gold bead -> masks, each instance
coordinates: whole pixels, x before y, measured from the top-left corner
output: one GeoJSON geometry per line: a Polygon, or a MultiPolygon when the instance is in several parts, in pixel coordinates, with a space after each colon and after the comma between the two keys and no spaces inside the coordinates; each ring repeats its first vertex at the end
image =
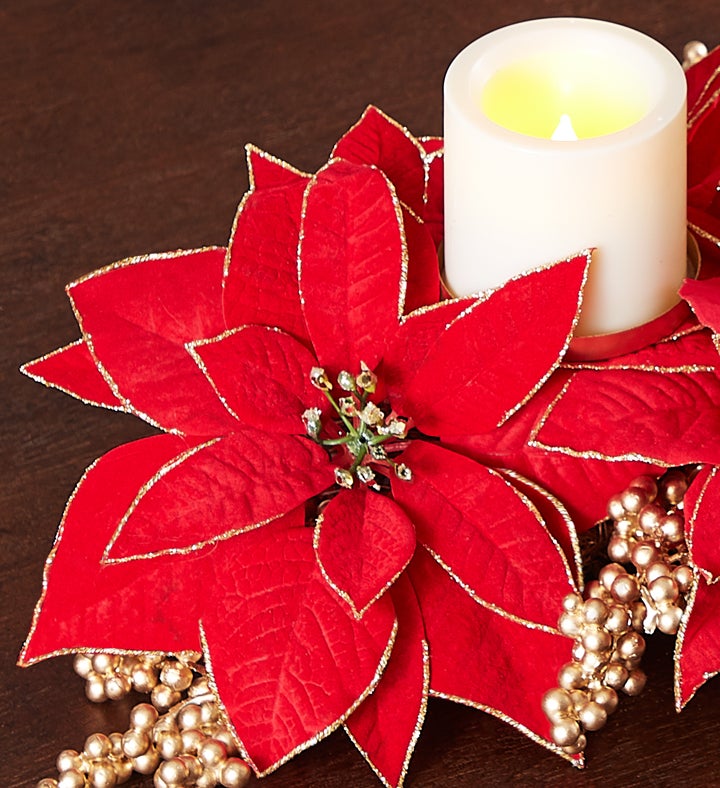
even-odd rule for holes
{"type": "Polygon", "coordinates": [[[202,717],[202,712],[199,706],[195,704],[189,704],[180,709],[176,716],[177,724],[181,730],[201,728],[203,722],[202,717]]]}
{"type": "Polygon", "coordinates": [[[104,674],[113,671],[120,661],[118,655],[106,653],[99,653],[92,656],[92,667],[94,671],[100,674],[104,674]]]}
{"type": "Polygon", "coordinates": [[[627,563],[630,559],[630,546],[628,541],[624,538],[620,536],[613,536],[609,541],[607,550],[608,554],[612,561],[620,563],[627,563]]]}
{"type": "Polygon", "coordinates": [[[152,728],[158,720],[159,714],[156,708],[150,704],[146,703],[140,703],[133,707],[130,713],[130,724],[132,728],[140,730],[146,730],[152,728]]]}
{"type": "Polygon", "coordinates": [[[172,786],[165,782],[161,777],[159,772],[155,772],[153,775],[153,786],[156,788],[178,788],[178,786],[172,785],[172,786]]]}
{"type": "Polygon", "coordinates": [[[160,754],[153,748],[151,748],[142,755],[132,759],[132,763],[134,770],[141,774],[152,774],[156,769],[160,760],[160,754]]]}
{"type": "Polygon", "coordinates": [[[574,662],[569,662],[562,666],[558,675],[558,683],[560,687],[569,690],[577,688],[583,685],[584,681],[583,673],[580,665],[574,662]]]}
{"type": "Polygon", "coordinates": [[[83,653],[77,653],[74,658],[73,663],[73,667],[76,674],[83,678],[87,678],[93,669],[93,663],[91,657],[83,653]]]}
{"type": "Polygon", "coordinates": [[[604,599],[608,597],[607,592],[597,580],[592,580],[585,585],[585,592],[589,600],[592,598],[604,599]]]}
{"type": "Polygon", "coordinates": [[[672,512],[664,517],[661,522],[660,527],[661,533],[664,539],[671,545],[680,545],[684,540],[684,518],[679,512],[672,512]]]}
{"type": "Polygon", "coordinates": [[[604,708],[607,714],[611,714],[617,707],[618,703],[618,696],[615,690],[609,686],[602,686],[592,692],[592,700],[604,708]]]}
{"type": "Polygon", "coordinates": [[[656,531],[660,526],[662,520],[666,513],[662,506],[657,503],[649,503],[641,509],[638,515],[638,523],[641,529],[648,535],[656,531]]]}
{"type": "Polygon", "coordinates": [[[583,614],[585,621],[589,624],[602,625],[607,618],[608,612],[608,607],[602,599],[596,598],[592,598],[587,601],[583,608],[583,614]]]}
{"type": "Polygon", "coordinates": [[[60,788],[82,788],[86,785],[84,772],[72,767],[71,769],[65,770],[59,775],[56,785],[60,788]]]}
{"type": "Polygon", "coordinates": [[[614,528],[614,535],[622,537],[627,539],[635,534],[638,530],[637,518],[634,516],[625,516],[617,521],[614,528]]]}
{"type": "Polygon", "coordinates": [[[585,730],[594,731],[603,727],[607,720],[607,712],[605,708],[595,701],[589,701],[578,713],[579,722],[581,723],[585,730]]]}
{"type": "Polygon", "coordinates": [[[572,645],[571,653],[574,661],[579,662],[584,656],[586,652],[585,648],[579,640],[572,645]]]}
{"type": "Polygon", "coordinates": [[[648,591],[651,597],[656,603],[669,602],[671,603],[676,601],[679,595],[679,590],[676,582],[672,577],[666,576],[662,576],[654,579],[648,586],[648,591]]]}
{"type": "Polygon", "coordinates": [[[43,778],[36,784],[36,788],[57,788],[58,784],[57,780],[53,778],[43,778]]]}
{"type": "Polygon", "coordinates": [[[670,504],[676,505],[682,501],[688,486],[685,474],[681,471],[674,470],[666,473],[662,478],[660,484],[661,491],[670,504]]]}
{"type": "Polygon", "coordinates": [[[209,682],[206,676],[202,676],[195,678],[188,691],[188,697],[196,697],[200,695],[204,695],[210,692],[209,682]]]}
{"type": "Polygon", "coordinates": [[[201,746],[198,753],[201,762],[207,767],[213,768],[218,766],[227,759],[228,756],[226,744],[215,739],[207,739],[201,746]]]}
{"type": "Polygon", "coordinates": [[[204,702],[200,705],[202,725],[207,725],[212,723],[219,718],[219,710],[217,704],[211,701],[212,702],[204,702]]]}
{"type": "Polygon", "coordinates": [[[112,747],[109,737],[101,733],[94,733],[86,739],[84,747],[84,752],[87,757],[94,760],[106,757],[110,754],[112,747]]]}
{"type": "Polygon", "coordinates": [[[629,677],[629,672],[623,664],[616,662],[612,662],[606,668],[603,679],[607,686],[616,690],[623,688],[629,677]]]}
{"type": "Polygon", "coordinates": [[[624,510],[630,514],[637,514],[649,501],[649,497],[646,490],[640,487],[629,487],[622,493],[620,497],[624,510]]]}
{"type": "Polygon", "coordinates": [[[638,543],[632,548],[631,555],[631,560],[636,567],[641,570],[659,560],[661,554],[652,542],[643,541],[638,543]]]}
{"type": "Polygon", "coordinates": [[[542,708],[545,714],[551,721],[568,716],[573,707],[573,702],[570,694],[567,690],[558,687],[547,691],[544,695],[541,702],[542,708]]]}
{"type": "Polygon", "coordinates": [[[160,681],[172,689],[178,691],[183,691],[189,688],[192,682],[193,674],[191,670],[180,662],[166,662],[161,671],[160,676],[160,681]]]}
{"type": "Polygon", "coordinates": [[[551,736],[554,742],[560,746],[564,747],[573,745],[577,742],[581,732],[579,724],[573,718],[565,718],[553,724],[551,731],[551,736]]]}
{"type": "Polygon", "coordinates": [[[151,700],[154,706],[160,710],[165,711],[180,701],[181,697],[180,693],[159,682],[153,689],[151,693],[151,700]]]}
{"type": "Polygon", "coordinates": [[[629,620],[629,613],[626,607],[616,604],[609,606],[608,616],[605,622],[605,626],[608,631],[615,634],[620,634],[628,630],[630,625],[629,620]]]}
{"type": "Polygon", "coordinates": [[[114,788],[117,784],[117,774],[114,769],[110,764],[101,762],[91,764],[88,777],[89,779],[89,785],[93,788],[114,788]]]}
{"type": "Polygon", "coordinates": [[[607,512],[609,517],[614,520],[620,520],[625,514],[625,510],[620,495],[616,495],[609,499],[607,507],[607,512]]]}
{"type": "Polygon", "coordinates": [[[682,609],[675,605],[669,605],[659,613],[657,620],[657,626],[659,630],[666,634],[676,634],[679,628],[682,618],[683,613],[682,609]]]}
{"type": "MultiPolygon", "coordinates": [[[[167,760],[171,759],[178,755],[182,752],[182,740],[179,732],[169,730],[165,730],[160,732],[156,739],[155,746],[161,757],[167,760]]],[[[166,777],[163,777],[164,780],[168,781],[166,777]]]]}
{"type": "Polygon", "coordinates": [[[87,678],[85,686],[85,692],[86,696],[90,701],[98,703],[107,700],[104,687],[104,680],[102,676],[96,672],[92,672],[87,678]]]}
{"type": "Polygon", "coordinates": [[[112,760],[112,764],[118,776],[118,784],[123,784],[129,780],[133,772],[132,762],[125,758],[117,759],[112,760]]]}
{"type": "Polygon", "coordinates": [[[251,770],[246,762],[238,758],[229,758],[222,769],[221,776],[221,783],[228,788],[242,788],[249,782],[251,775],[251,770]]]}
{"type": "Polygon", "coordinates": [[[205,737],[202,731],[198,729],[184,729],[181,733],[181,738],[183,751],[187,753],[196,754],[205,737]]]}
{"type": "Polygon", "coordinates": [[[680,565],[675,568],[673,572],[673,576],[681,592],[686,593],[692,586],[694,579],[694,574],[692,568],[687,565],[680,565]]]}
{"type": "Polygon", "coordinates": [[[645,570],[645,579],[648,584],[655,580],[656,578],[666,576],[664,577],[669,577],[673,574],[671,569],[664,561],[660,560],[649,565],[645,570]]]}
{"type": "Polygon", "coordinates": [[[72,749],[68,749],[61,751],[56,760],[56,765],[57,771],[61,773],[70,769],[80,769],[82,764],[82,760],[79,753],[72,749]]]}
{"type": "Polygon", "coordinates": [[[226,727],[220,725],[211,736],[219,741],[223,742],[226,746],[229,755],[234,755],[238,753],[237,742],[231,731],[226,727]]]}
{"type": "Polygon", "coordinates": [[[647,497],[648,501],[652,501],[657,497],[658,491],[658,486],[656,480],[652,477],[648,475],[641,475],[632,481],[629,486],[631,488],[638,488],[644,491],[647,497]]]}
{"type": "Polygon", "coordinates": [[[612,644],[612,636],[608,631],[600,627],[593,626],[584,628],[582,639],[583,645],[588,652],[603,652],[608,650],[612,644]]]}
{"type": "Polygon", "coordinates": [[[632,602],[638,598],[639,594],[639,587],[636,577],[629,575],[619,575],[613,583],[611,591],[613,596],[617,601],[625,603],[632,602]]]}
{"type": "Polygon", "coordinates": [[[634,601],[630,607],[631,615],[631,624],[634,629],[639,632],[643,631],[643,626],[647,613],[647,609],[645,605],[642,601],[634,601]]]}
{"type": "Polygon", "coordinates": [[[630,674],[625,684],[622,689],[627,695],[634,696],[640,694],[644,688],[647,678],[644,672],[638,669],[634,669],[630,674]]]}
{"type": "Polygon", "coordinates": [[[131,679],[134,689],[139,692],[145,694],[149,694],[158,683],[158,677],[156,669],[144,664],[142,664],[134,668],[131,674],[131,679]]]}
{"type": "Polygon", "coordinates": [[[606,590],[610,590],[613,582],[617,576],[626,574],[625,570],[619,563],[609,563],[602,567],[599,572],[598,579],[600,583],[606,590]]]}
{"type": "Polygon", "coordinates": [[[134,728],[125,732],[122,738],[122,746],[124,754],[130,758],[135,758],[145,753],[149,748],[151,743],[149,735],[145,730],[134,728]]]}
{"type": "Polygon", "coordinates": [[[104,682],[104,691],[109,700],[117,700],[123,697],[129,693],[131,689],[131,683],[128,677],[122,674],[115,674],[107,677],[104,682]]]}
{"type": "Polygon", "coordinates": [[[177,758],[184,763],[187,769],[189,777],[189,781],[191,782],[197,779],[203,771],[203,767],[198,757],[188,754],[182,754],[177,758]]]}
{"type": "Polygon", "coordinates": [[[645,649],[645,640],[640,634],[634,631],[631,631],[624,634],[618,639],[617,646],[617,650],[621,658],[626,660],[641,657],[645,649]]]}
{"type": "Polygon", "coordinates": [[[195,784],[196,788],[215,788],[218,783],[218,775],[216,769],[204,769],[198,777],[195,784]]]}
{"type": "Polygon", "coordinates": [[[698,62],[708,54],[707,46],[702,41],[693,40],[686,44],[683,49],[683,66],[686,68],[698,62]]]}
{"type": "Polygon", "coordinates": [[[558,623],[558,627],[563,634],[569,637],[574,637],[579,634],[581,627],[581,622],[580,622],[577,614],[573,612],[565,612],[561,614],[558,623]]]}
{"type": "Polygon", "coordinates": [[[170,784],[182,784],[189,778],[189,772],[187,766],[184,761],[179,758],[173,757],[160,764],[157,770],[158,774],[163,781],[170,784]]]}
{"type": "Polygon", "coordinates": [[[571,745],[567,745],[562,747],[563,751],[569,754],[577,754],[583,751],[587,744],[587,740],[585,735],[581,733],[576,742],[571,745]]]}
{"type": "Polygon", "coordinates": [[[595,673],[607,661],[600,652],[592,651],[587,651],[581,662],[581,667],[584,673],[595,673]]]}

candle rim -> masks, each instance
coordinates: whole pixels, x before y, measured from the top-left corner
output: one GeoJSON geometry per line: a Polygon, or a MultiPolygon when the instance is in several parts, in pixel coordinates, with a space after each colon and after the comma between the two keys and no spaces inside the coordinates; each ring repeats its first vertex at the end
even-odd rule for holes
{"type": "MultiPolygon", "coordinates": [[[[562,150],[563,155],[583,155],[594,148],[613,146],[635,145],[672,122],[679,112],[685,112],[686,92],[686,80],[680,63],[664,45],[644,33],[614,22],[582,17],[551,17],[551,18],[527,20],[497,29],[472,42],[457,54],[446,72],[444,84],[445,102],[451,104],[459,117],[469,124],[480,124],[484,130],[500,141],[529,152],[537,151],[562,150]],[[501,125],[487,116],[473,92],[473,79],[494,53],[496,60],[504,58],[506,66],[530,59],[531,55],[522,54],[513,61],[512,51],[504,41],[512,37],[514,52],[518,46],[518,35],[537,40],[543,31],[559,33],[564,36],[585,32],[598,38],[605,34],[613,33],[627,43],[627,51],[633,49],[638,57],[662,74],[671,89],[659,90],[642,117],[624,128],[602,135],[586,137],[571,141],[557,140],[527,134],[501,125]]],[[[581,50],[581,43],[572,40],[569,49],[581,50]]],[[[545,44],[532,54],[553,49],[545,44]]],[[[490,71],[481,86],[485,86],[495,71],[490,71]]]]}

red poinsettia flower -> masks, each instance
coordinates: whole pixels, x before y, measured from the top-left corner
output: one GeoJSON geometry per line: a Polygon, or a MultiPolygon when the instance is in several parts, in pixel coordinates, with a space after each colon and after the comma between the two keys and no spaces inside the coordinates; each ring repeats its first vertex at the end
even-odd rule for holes
{"type": "Polygon", "coordinates": [[[239,207],[229,246],[120,261],[67,287],[82,333],[82,340],[24,367],[27,374],[93,403],[134,413],[164,433],[118,448],[93,463],[73,493],[46,569],[45,589],[20,661],[27,664],[57,653],[80,650],[173,652],[202,648],[216,689],[246,756],[260,775],[268,772],[344,723],[349,735],[386,785],[402,784],[431,694],[486,709],[553,749],[539,701],[568,655],[568,641],[555,629],[561,599],[578,584],[577,539],[563,505],[532,481],[450,450],[453,438],[472,428],[490,434],[524,408],[561,361],[576,322],[589,253],[538,269],[489,294],[440,302],[435,239],[440,228],[437,181],[430,176],[440,157],[437,140],[419,140],[372,108],[338,145],[329,164],[310,177],[251,147],[249,157],[252,187],[239,207]],[[389,162],[362,163],[368,146],[389,162]]]}

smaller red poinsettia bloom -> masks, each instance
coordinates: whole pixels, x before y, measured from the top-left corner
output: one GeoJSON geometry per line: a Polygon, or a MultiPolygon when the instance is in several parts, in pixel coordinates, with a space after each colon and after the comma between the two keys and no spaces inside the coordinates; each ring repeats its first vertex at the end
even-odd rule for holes
{"type": "Polygon", "coordinates": [[[26,366],[26,373],[96,404],[126,410],[159,427],[164,433],[113,450],[88,469],[71,499],[46,570],[45,589],[20,661],[30,663],[54,653],[87,649],[170,652],[202,648],[218,695],[246,757],[262,775],[342,725],[385,784],[402,784],[431,694],[496,713],[553,750],[539,700],[568,654],[568,641],[555,630],[561,599],[579,583],[575,531],[562,505],[538,485],[494,462],[480,463],[450,448],[453,438],[473,428],[488,434],[523,411],[560,363],[576,322],[590,253],[538,269],[490,293],[440,302],[434,234],[438,232],[437,195],[430,176],[440,156],[437,140],[419,140],[372,108],[338,145],[329,164],[310,177],[251,147],[251,188],[240,206],[227,250],[214,248],[122,261],[68,286],[83,335],[81,341],[26,366]],[[361,161],[368,152],[388,166],[361,161]]]}

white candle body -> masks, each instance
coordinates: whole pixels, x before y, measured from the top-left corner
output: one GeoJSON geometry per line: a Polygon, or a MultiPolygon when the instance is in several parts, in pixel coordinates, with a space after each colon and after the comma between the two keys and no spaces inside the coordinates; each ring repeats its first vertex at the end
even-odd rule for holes
{"type": "MultiPolygon", "coordinates": [[[[500,285],[520,272],[567,257],[585,248],[595,247],[577,334],[584,335],[617,332],[648,322],[673,306],[686,269],[686,82],[680,65],[666,49],[645,35],[611,23],[578,19],[548,19],[522,23],[493,32],[464,49],[451,64],[445,79],[445,278],[450,289],[459,296],[500,285]],[[639,103],[639,119],[616,131],[585,138],[571,110],[568,114],[581,139],[549,140],[559,116],[544,139],[504,127],[489,118],[483,106],[483,94],[492,78],[520,61],[532,68],[560,52],[568,62],[580,62],[585,55],[593,59],[583,74],[587,83],[597,79],[600,100],[617,92],[619,103],[639,103]]],[[[560,105],[565,84],[557,87],[560,105]]]]}

